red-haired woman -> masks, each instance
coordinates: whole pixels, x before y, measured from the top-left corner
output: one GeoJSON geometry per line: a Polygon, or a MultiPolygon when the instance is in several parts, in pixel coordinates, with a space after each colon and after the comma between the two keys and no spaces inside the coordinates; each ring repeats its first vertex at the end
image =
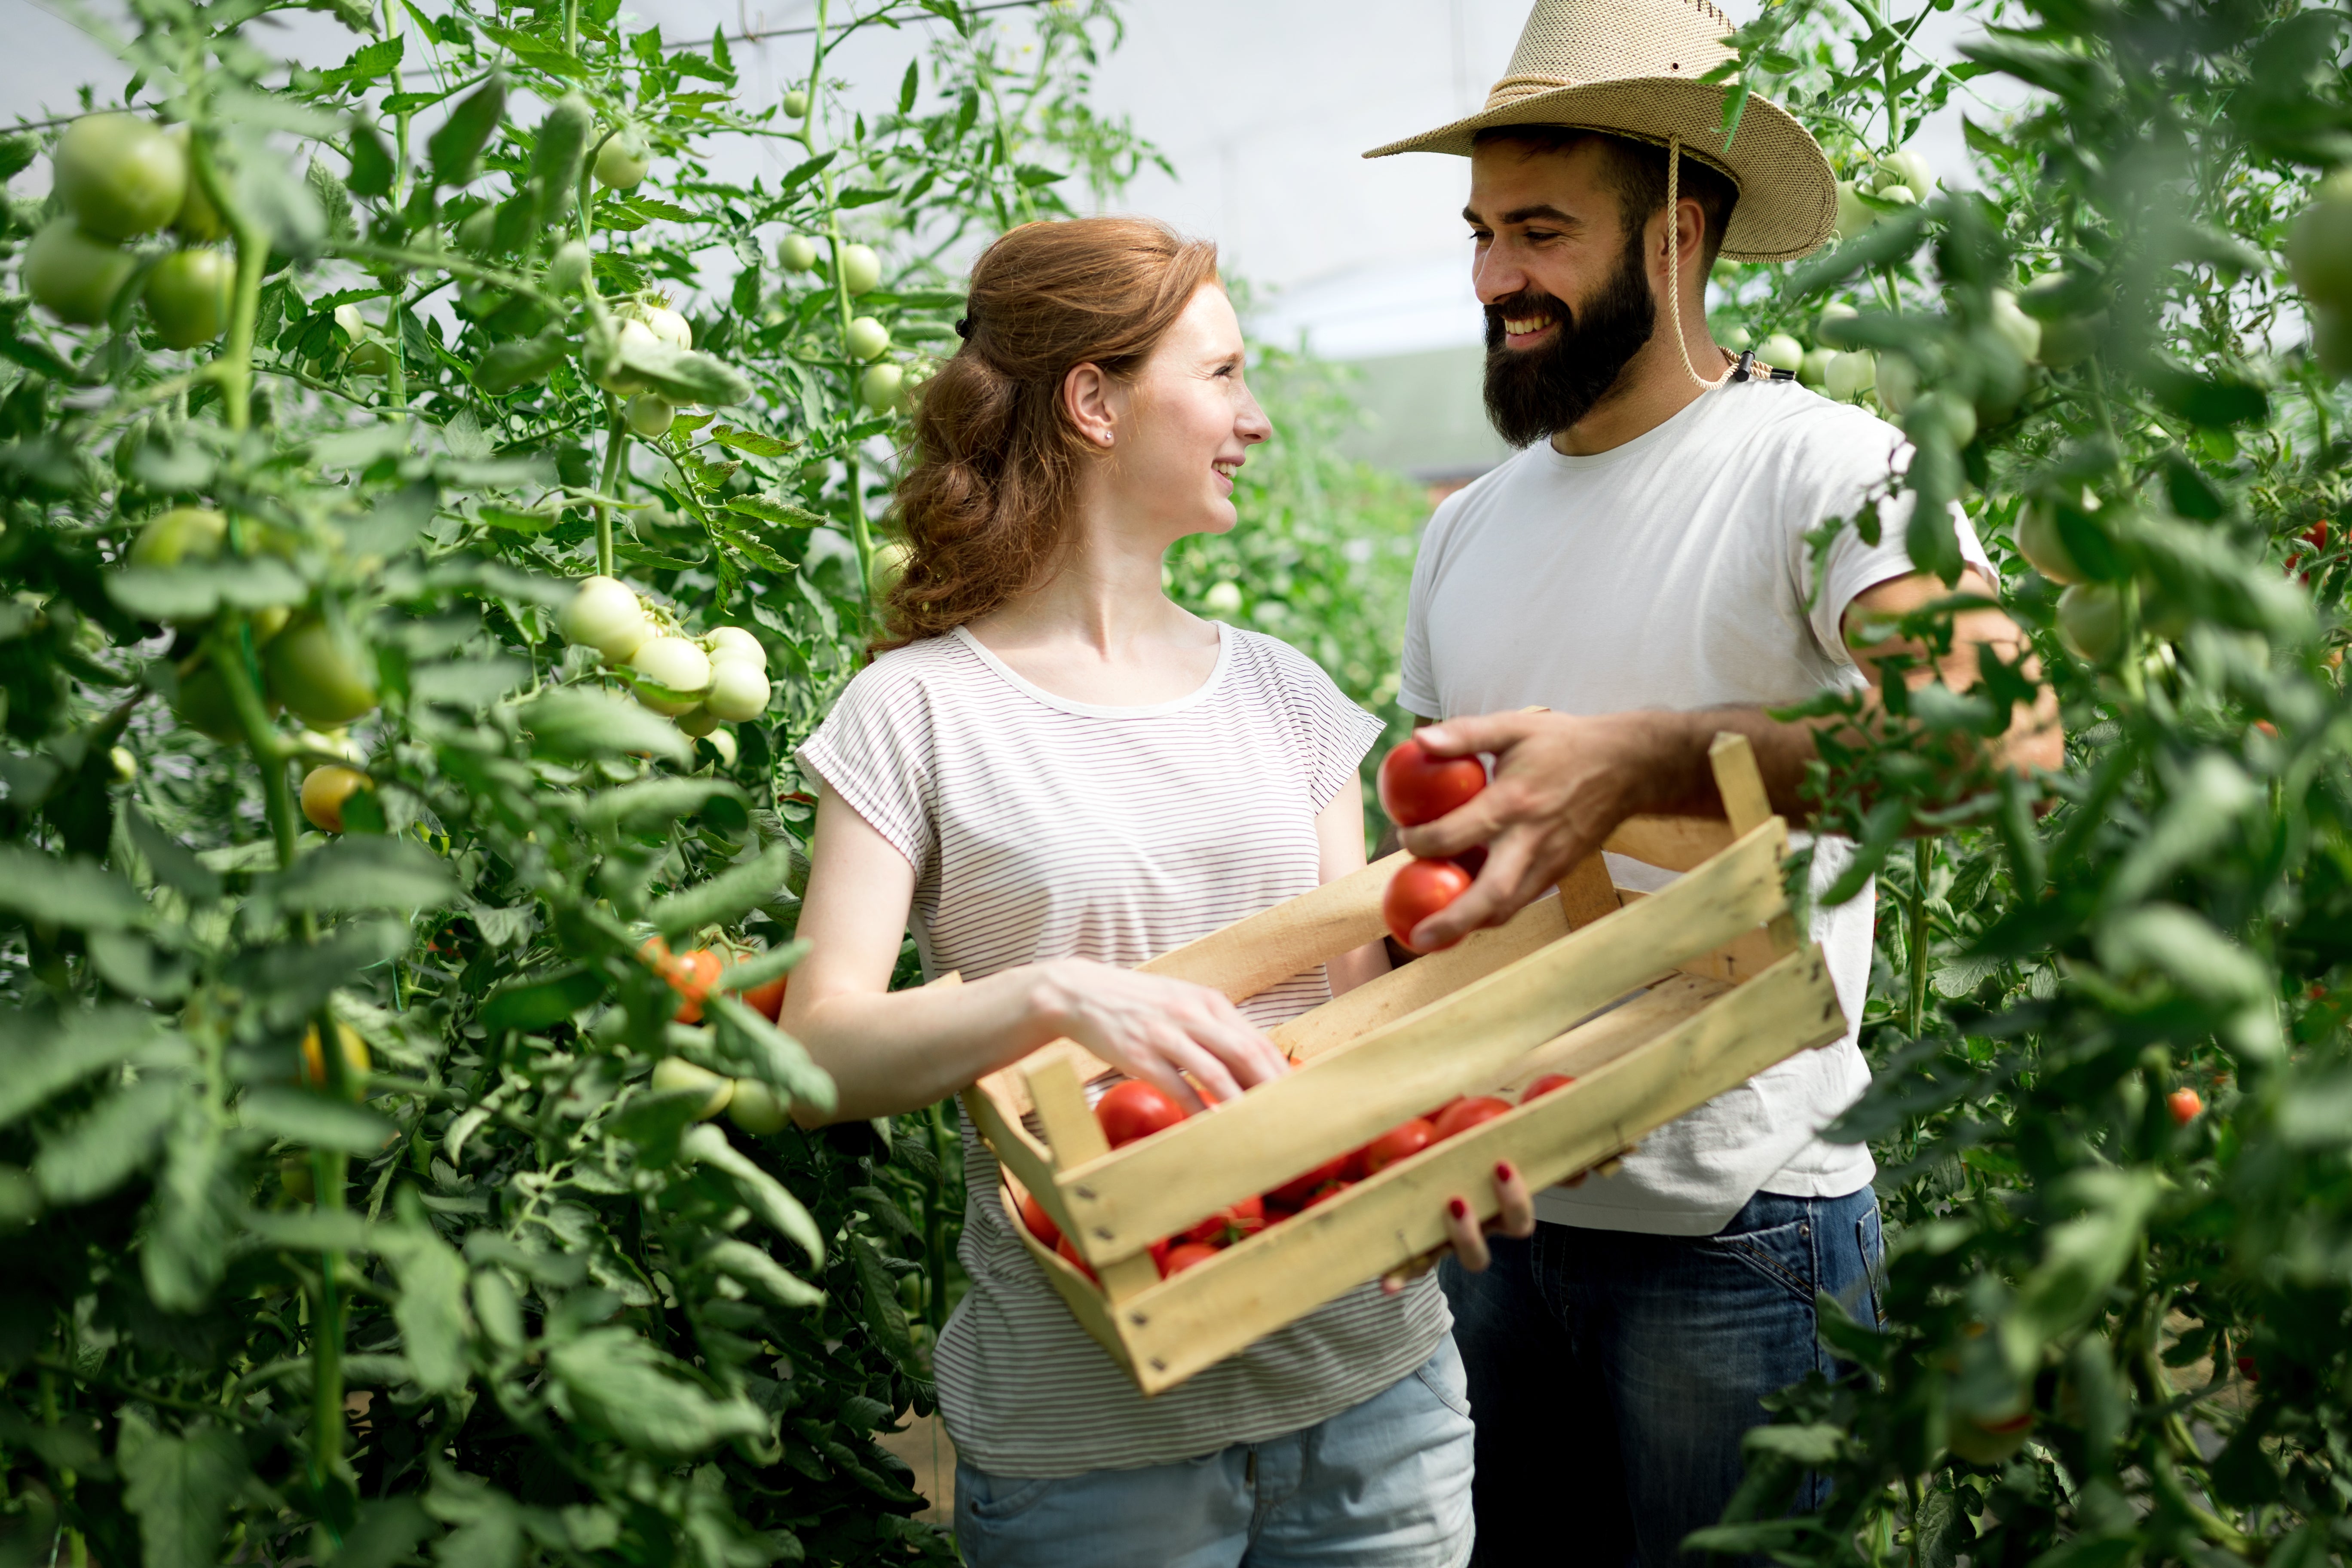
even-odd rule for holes
{"type": "MultiPolygon", "coordinates": [[[[974,268],[962,346],[922,391],[916,423],[919,458],[898,491],[910,556],[887,604],[898,643],[858,675],[799,759],[821,784],[813,870],[799,930],[814,945],[792,982],[783,1021],[836,1080],[844,1120],[917,1110],[1061,1037],[1198,1109],[1185,1074],[1223,1099],[1285,1070],[1264,1030],[1382,971],[1374,945],[1236,1005],[1204,987],[1134,972],[1134,965],[1364,864],[1356,766],[1381,730],[1311,661],[1275,638],[1193,617],[1163,595],[1162,557],[1178,539],[1234,527],[1234,476],[1271,427],[1244,382],[1244,342],[1208,247],[1138,218],[1026,225],[996,241],[974,268]],[[909,919],[928,974],[961,972],[961,986],[887,990],[909,919]]],[[[940,1410],[958,1449],[957,1541],[970,1564],[1452,1565],[1469,1552],[1470,1426],[1444,1303],[1426,1279],[1393,1294],[1368,1286],[1148,1402],[1075,1321],[1010,1227],[994,1161],[967,1127],[963,1162],[970,1194],[961,1258],[972,1281],[936,1351],[940,1410]]]]}

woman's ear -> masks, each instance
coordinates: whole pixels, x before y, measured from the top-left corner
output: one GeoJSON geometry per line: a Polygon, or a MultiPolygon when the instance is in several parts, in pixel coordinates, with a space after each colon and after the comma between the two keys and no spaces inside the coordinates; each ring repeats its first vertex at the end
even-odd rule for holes
{"type": "Polygon", "coordinates": [[[1107,448],[1115,444],[1120,403],[1116,384],[1096,363],[1085,363],[1074,367],[1065,378],[1062,390],[1066,411],[1083,437],[1088,444],[1107,448]]]}

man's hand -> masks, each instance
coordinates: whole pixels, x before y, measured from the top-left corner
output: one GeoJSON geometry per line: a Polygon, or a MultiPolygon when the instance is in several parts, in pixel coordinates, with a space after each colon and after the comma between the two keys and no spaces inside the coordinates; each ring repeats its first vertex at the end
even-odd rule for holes
{"type": "Polygon", "coordinates": [[[1473,887],[1453,904],[1416,927],[1412,946],[1422,952],[1435,951],[1478,929],[1500,924],[1559,880],[1632,814],[1658,809],[1689,791],[1683,747],[1662,743],[1659,721],[1673,716],[1646,712],[1591,718],[1535,711],[1460,718],[1423,729],[1416,736],[1424,748],[1442,757],[1489,752],[1497,758],[1493,780],[1478,795],[1448,816],[1402,834],[1402,846],[1416,856],[1443,858],[1484,843],[1489,855],[1473,887]]]}

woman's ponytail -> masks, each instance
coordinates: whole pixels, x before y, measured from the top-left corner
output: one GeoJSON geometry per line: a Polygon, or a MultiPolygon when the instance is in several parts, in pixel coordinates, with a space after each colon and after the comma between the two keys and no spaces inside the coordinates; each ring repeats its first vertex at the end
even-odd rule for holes
{"type": "Polygon", "coordinates": [[[996,240],[974,266],[961,346],[918,392],[914,424],[918,459],[897,487],[898,509],[910,553],[885,604],[891,645],[946,632],[1047,581],[1066,555],[1084,441],[1063,407],[1062,386],[1071,368],[1091,362],[1111,376],[1133,375],[1203,284],[1216,279],[1214,247],[1142,217],[1099,217],[1024,225],[996,240]]]}

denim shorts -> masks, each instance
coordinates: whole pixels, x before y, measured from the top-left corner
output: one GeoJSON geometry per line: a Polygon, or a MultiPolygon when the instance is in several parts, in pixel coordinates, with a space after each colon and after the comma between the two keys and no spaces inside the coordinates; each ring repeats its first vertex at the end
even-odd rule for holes
{"type": "Polygon", "coordinates": [[[956,1474],[956,1536],[962,1561],[972,1568],[1459,1568],[1472,1551],[1472,1434],[1463,1363],[1449,1337],[1423,1366],[1370,1399],[1315,1426],[1269,1440],[1238,1445],[1172,1464],[1048,1479],[1001,1478],[960,1463],[956,1474]]]}

